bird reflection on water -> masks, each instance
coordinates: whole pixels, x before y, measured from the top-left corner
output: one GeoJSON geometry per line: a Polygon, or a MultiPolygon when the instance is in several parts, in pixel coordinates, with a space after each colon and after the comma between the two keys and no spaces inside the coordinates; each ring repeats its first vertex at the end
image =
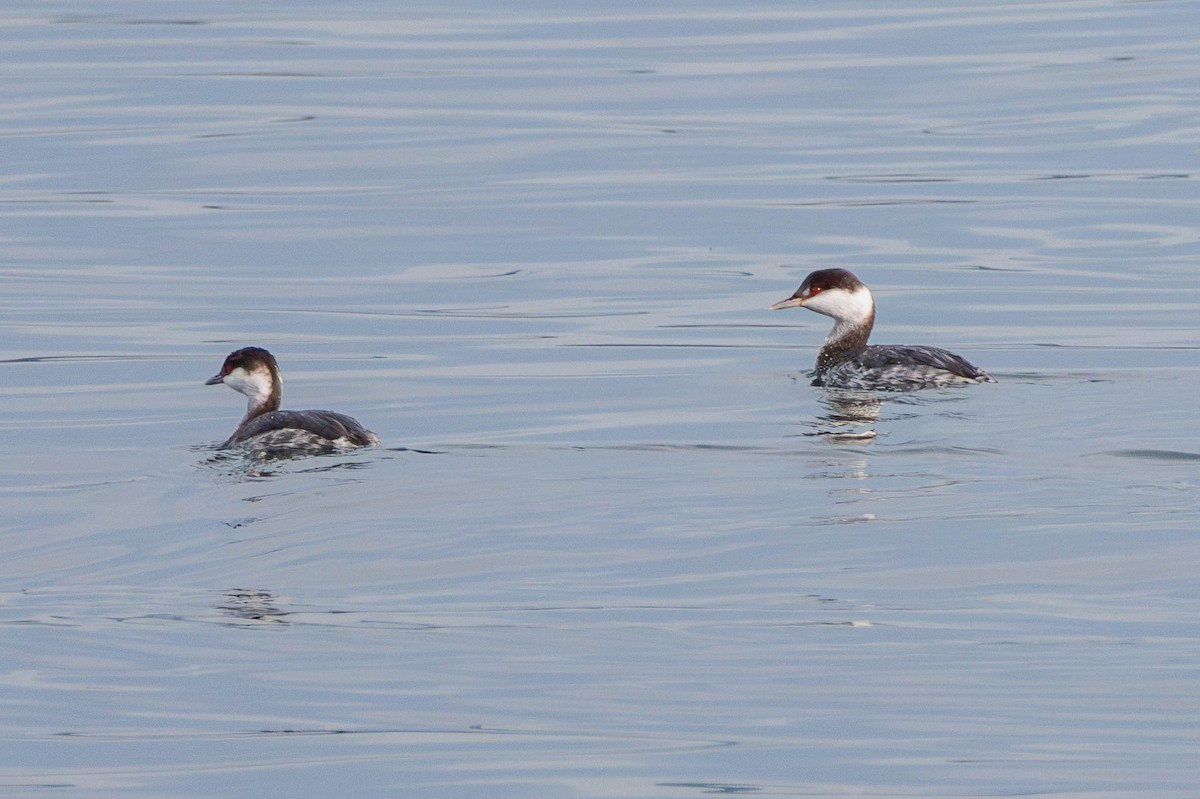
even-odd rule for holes
{"type": "Polygon", "coordinates": [[[233,617],[231,624],[242,625],[249,623],[286,624],[285,618],[290,613],[277,607],[278,598],[268,591],[249,589],[228,589],[222,596],[222,603],[217,605],[217,610],[226,616],[233,617]]]}
{"type": "Polygon", "coordinates": [[[882,400],[873,392],[848,390],[827,390],[819,400],[828,410],[806,423],[812,429],[804,435],[826,437],[833,441],[850,443],[870,441],[876,437],[876,431],[870,428],[879,421],[882,400]]]}

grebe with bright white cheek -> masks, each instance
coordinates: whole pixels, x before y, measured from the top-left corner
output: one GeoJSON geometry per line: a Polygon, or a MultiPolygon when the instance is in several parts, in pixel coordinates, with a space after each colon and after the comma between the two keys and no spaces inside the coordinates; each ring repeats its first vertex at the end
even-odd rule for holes
{"type": "Polygon", "coordinates": [[[835,323],[817,356],[812,385],[863,390],[898,391],[990,382],[995,382],[994,378],[957,355],[940,348],[926,346],[872,345],[867,344],[874,322],[874,302],[870,290],[850,271],[835,268],[815,271],[808,275],[793,296],[771,306],[771,310],[802,307],[832,318],[835,323]]]}
{"type": "Polygon", "coordinates": [[[275,455],[297,455],[320,454],[379,444],[379,438],[350,416],[328,410],[280,411],[282,380],[277,361],[267,350],[257,347],[247,347],[235,351],[227,357],[219,373],[206,381],[206,385],[224,384],[248,397],[247,411],[231,436],[220,446],[227,448],[239,446],[261,453],[275,455]]]}

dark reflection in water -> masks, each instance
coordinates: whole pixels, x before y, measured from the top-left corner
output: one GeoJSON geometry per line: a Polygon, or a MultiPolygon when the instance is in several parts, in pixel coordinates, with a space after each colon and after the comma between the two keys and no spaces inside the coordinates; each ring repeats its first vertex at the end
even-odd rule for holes
{"type": "Polygon", "coordinates": [[[838,441],[871,441],[876,435],[875,430],[869,428],[879,420],[882,401],[877,395],[870,392],[830,389],[818,400],[827,410],[806,424],[813,429],[804,434],[811,436],[822,436],[838,441]]]}
{"type": "Polygon", "coordinates": [[[223,595],[223,600],[216,609],[224,615],[234,619],[233,624],[243,626],[249,623],[256,624],[287,624],[285,617],[291,614],[277,607],[278,598],[266,590],[240,589],[228,589],[223,595]]]}
{"type": "MultiPolygon", "coordinates": [[[[368,468],[373,460],[349,460],[348,458],[369,456],[369,452],[352,452],[341,450],[319,453],[298,452],[290,448],[250,448],[219,449],[219,445],[196,445],[189,448],[194,451],[211,453],[197,463],[198,468],[212,469],[237,482],[246,482],[276,478],[290,473],[311,474],[351,472],[368,468]],[[311,462],[316,465],[303,465],[311,462]]],[[[410,450],[426,454],[438,454],[421,450],[410,450]]],[[[410,451],[403,448],[394,448],[394,451],[410,451]]]]}
{"type": "Polygon", "coordinates": [[[762,792],[762,788],[753,786],[698,782],[673,782],[671,783],[660,783],[660,787],[691,789],[698,790],[705,794],[734,795],[762,792]]]}
{"type": "MultiPolygon", "coordinates": [[[[845,442],[863,442],[873,440],[877,434],[874,428],[883,418],[884,402],[889,404],[887,420],[893,422],[920,416],[923,408],[962,401],[966,397],[953,392],[917,392],[880,394],[862,390],[826,389],[816,400],[826,411],[801,424],[810,429],[802,435],[826,437],[831,440],[845,442]]],[[[943,415],[953,415],[942,409],[943,415]]]]}
{"type": "Polygon", "coordinates": [[[1200,453],[1174,450],[1142,449],[1127,449],[1106,451],[1099,454],[1115,457],[1167,461],[1200,461],[1200,453]]]}

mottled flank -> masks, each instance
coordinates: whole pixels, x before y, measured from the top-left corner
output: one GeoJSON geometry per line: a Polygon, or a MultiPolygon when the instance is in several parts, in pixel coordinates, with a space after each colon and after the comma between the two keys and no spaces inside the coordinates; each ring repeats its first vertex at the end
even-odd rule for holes
{"type": "Polygon", "coordinates": [[[840,388],[883,391],[902,391],[979,383],[996,382],[994,378],[957,355],[940,348],[925,346],[871,345],[827,362],[820,358],[813,374],[813,385],[840,388]]]}
{"type": "Polygon", "coordinates": [[[277,448],[286,444],[287,448],[299,451],[318,452],[331,452],[343,449],[376,445],[380,441],[375,434],[366,430],[353,417],[327,410],[285,411],[271,411],[256,417],[239,427],[223,446],[227,447],[244,444],[253,439],[254,446],[267,446],[277,448]]]}

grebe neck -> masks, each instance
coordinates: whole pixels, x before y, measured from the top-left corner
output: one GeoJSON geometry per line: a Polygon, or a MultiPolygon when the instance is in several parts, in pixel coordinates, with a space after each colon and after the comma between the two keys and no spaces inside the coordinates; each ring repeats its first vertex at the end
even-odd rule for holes
{"type": "Polygon", "coordinates": [[[866,348],[874,321],[874,311],[872,307],[865,315],[853,319],[836,317],[834,326],[828,335],[818,355],[816,366],[817,371],[822,371],[866,348]]]}

